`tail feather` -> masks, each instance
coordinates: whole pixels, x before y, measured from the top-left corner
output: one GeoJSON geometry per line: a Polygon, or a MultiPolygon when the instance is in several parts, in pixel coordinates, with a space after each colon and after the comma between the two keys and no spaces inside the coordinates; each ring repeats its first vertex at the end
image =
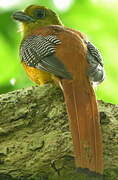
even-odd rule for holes
{"type": "Polygon", "coordinates": [[[70,121],[70,128],[72,136],[75,157],[76,167],[82,169],[88,169],[88,170],[97,174],[102,174],[103,169],[102,158],[102,139],[99,122],[99,116],[97,108],[97,104],[96,99],[92,85],[88,82],[86,82],[86,86],[82,84],[78,79],[72,81],[64,80],[62,81],[62,85],[64,90],[64,94],[68,113],[70,121]]]}

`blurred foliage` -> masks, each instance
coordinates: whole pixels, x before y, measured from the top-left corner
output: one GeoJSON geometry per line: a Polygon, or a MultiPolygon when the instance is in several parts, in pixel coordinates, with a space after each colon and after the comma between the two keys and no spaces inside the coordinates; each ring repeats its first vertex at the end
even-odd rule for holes
{"type": "Polygon", "coordinates": [[[106,78],[104,82],[98,87],[96,92],[98,99],[102,99],[107,102],[118,103],[118,95],[117,97],[118,86],[118,34],[117,36],[118,30],[118,1],[112,0],[113,1],[107,0],[73,0],[72,4],[66,11],[62,11],[56,8],[52,0],[33,0],[25,1],[21,0],[18,4],[10,8],[6,7],[7,8],[0,8],[0,74],[1,72],[0,79],[0,93],[4,93],[20,88],[29,86],[34,84],[28,79],[20,63],[19,55],[18,51],[21,38],[20,34],[18,31],[18,26],[16,22],[12,20],[11,16],[14,11],[22,9],[27,6],[33,3],[44,5],[56,11],[59,15],[64,25],[70,27],[77,29],[86,34],[90,41],[94,43],[98,48],[103,56],[106,73],[106,78]]]}

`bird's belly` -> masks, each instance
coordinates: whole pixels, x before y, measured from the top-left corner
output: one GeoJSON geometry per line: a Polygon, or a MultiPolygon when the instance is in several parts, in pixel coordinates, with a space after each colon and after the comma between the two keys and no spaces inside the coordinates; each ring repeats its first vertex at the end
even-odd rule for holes
{"type": "Polygon", "coordinates": [[[44,84],[45,84],[52,81],[53,80],[52,75],[46,72],[39,69],[35,69],[37,68],[27,66],[23,61],[22,64],[24,68],[25,71],[30,79],[35,83],[39,85],[44,84]]]}

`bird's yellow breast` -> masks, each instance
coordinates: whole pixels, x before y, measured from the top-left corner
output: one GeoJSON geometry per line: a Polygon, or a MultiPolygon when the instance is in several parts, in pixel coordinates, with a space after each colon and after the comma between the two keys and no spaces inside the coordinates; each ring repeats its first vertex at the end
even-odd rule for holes
{"type": "Polygon", "coordinates": [[[33,67],[27,66],[23,61],[22,64],[24,68],[25,71],[31,80],[35,83],[39,85],[44,84],[45,84],[54,80],[54,79],[53,75],[47,72],[37,69],[33,67]]]}

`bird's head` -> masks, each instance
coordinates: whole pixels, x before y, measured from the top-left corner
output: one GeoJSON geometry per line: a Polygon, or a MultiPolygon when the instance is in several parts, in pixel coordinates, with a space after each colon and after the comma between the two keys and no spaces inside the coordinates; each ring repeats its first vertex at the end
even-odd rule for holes
{"type": "Polygon", "coordinates": [[[33,5],[31,5],[27,7],[24,11],[20,11],[16,12],[12,15],[13,19],[17,20],[17,21],[21,22],[21,29],[23,33],[23,37],[25,34],[25,36],[29,34],[32,30],[37,28],[40,27],[51,25],[62,25],[62,24],[59,18],[56,14],[55,12],[54,12],[50,9],[43,6],[33,5]]]}

